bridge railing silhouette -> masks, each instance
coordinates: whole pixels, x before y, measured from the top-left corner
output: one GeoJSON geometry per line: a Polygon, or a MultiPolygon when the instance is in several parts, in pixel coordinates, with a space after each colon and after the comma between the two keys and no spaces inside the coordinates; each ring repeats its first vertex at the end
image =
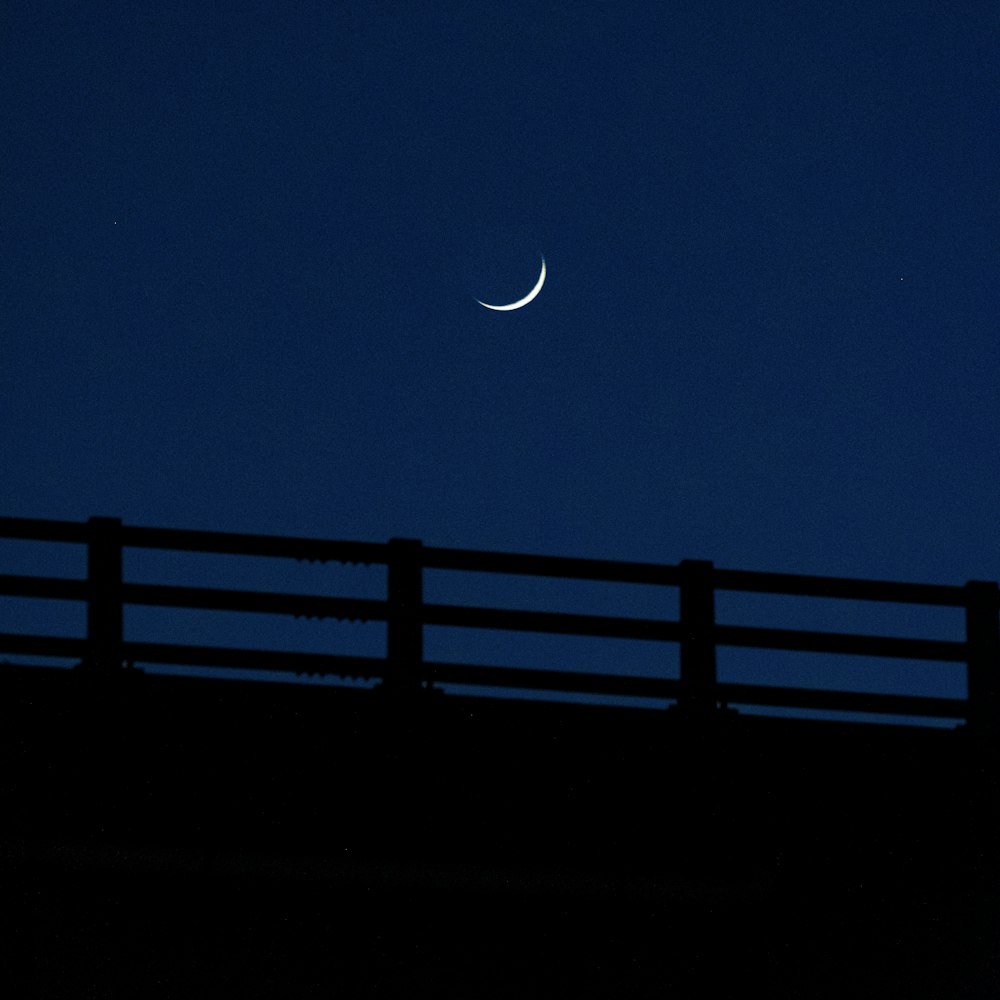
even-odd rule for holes
{"type": "Polygon", "coordinates": [[[72,543],[87,546],[87,579],[0,574],[0,595],[85,602],[88,620],[84,638],[0,632],[1,653],[75,659],[95,673],[107,674],[136,663],[245,669],[380,679],[383,690],[407,693],[441,684],[666,699],[688,713],[703,714],[731,704],[964,720],[981,733],[992,729],[1000,707],[1000,591],[996,582],[972,581],[960,587],[719,569],[708,561],[686,560],[674,565],[504,553],[424,546],[419,540],[399,539],[376,543],[125,526],[118,519],[99,517],[80,522],[1,517],[0,538],[72,543]],[[123,639],[124,606],[133,605],[386,622],[385,658],[129,641],[123,639]],[[680,645],[680,677],[673,678],[426,661],[422,636],[426,625],[661,641],[680,645]],[[152,549],[387,566],[387,595],[381,600],[127,582],[123,578],[123,549],[152,549]],[[717,679],[716,652],[719,646],[964,663],[967,671],[967,698],[948,698],[721,682],[717,679]],[[434,569],[654,585],[679,589],[679,618],[667,620],[428,603],[423,596],[424,571],[434,569]],[[718,624],[715,619],[715,599],[720,590],[964,608],[966,640],[950,641],[718,624]]]}

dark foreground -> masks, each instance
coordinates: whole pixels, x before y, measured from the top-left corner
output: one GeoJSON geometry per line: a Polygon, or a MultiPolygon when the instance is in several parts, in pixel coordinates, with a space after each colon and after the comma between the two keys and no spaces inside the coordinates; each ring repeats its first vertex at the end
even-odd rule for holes
{"type": "Polygon", "coordinates": [[[776,997],[995,997],[1000,986],[1000,941],[994,775],[966,732],[724,717],[690,722],[674,713],[420,696],[396,699],[372,692],[148,677],[134,671],[109,688],[74,672],[4,668],[0,678],[4,814],[1,843],[5,996],[20,997],[608,997],[742,997],[750,991],[776,997]]]}

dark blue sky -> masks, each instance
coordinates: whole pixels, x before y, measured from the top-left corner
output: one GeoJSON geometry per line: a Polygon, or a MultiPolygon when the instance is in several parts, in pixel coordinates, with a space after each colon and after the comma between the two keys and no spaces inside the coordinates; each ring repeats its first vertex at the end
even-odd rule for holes
{"type": "Polygon", "coordinates": [[[671,562],[704,557],[726,567],[949,583],[1000,577],[1000,344],[998,340],[998,18],[995,3],[480,3],[120,4],[8,2],[0,24],[0,234],[0,430],[4,513],[40,517],[119,516],[130,523],[378,540],[407,535],[438,545],[671,562]],[[550,277],[537,301],[515,313],[491,313],[475,303],[520,298],[536,277],[544,253],[550,277]]]}

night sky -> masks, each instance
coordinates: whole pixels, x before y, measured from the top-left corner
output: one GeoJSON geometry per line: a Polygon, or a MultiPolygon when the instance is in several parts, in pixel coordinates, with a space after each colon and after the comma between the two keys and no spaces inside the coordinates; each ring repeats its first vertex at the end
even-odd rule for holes
{"type": "MultiPolygon", "coordinates": [[[[998,340],[1000,15],[994,2],[830,3],[372,3],[13,3],[0,18],[0,398],[1,514],[79,520],[100,513],[135,524],[371,540],[413,536],[433,545],[663,562],[702,557],[724,567],[953,584],[1000,577],[1000,344],[998,340]],[[490,312],[476,303],[515,301],[533,287],[544,254],[549,277],[536,301],[516,312],[490,312]]],[[[903,633],[959,639],[961,617],[911,614],[903,633]]],[[[963,689],[910,671],[908,689],[959,695],[963,689]]],[[[855,627],[879,632],[883,607],[855,627]]]]}

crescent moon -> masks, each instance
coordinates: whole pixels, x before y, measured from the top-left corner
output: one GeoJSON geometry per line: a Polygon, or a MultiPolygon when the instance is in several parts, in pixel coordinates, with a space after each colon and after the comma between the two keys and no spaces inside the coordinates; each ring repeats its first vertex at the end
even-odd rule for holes
{"type": "Polygon", "coordinates": [[[510,311],[518,309],[526,305],[535,299],[541,290],[546,278],[546,265],[544,257],[542,255],[541,269],[539,277],[533,289],[524,297],[512,303],[504,305],[493,305],[477,300],[478,303],[488,309],[498,311],[510,311]]]}

